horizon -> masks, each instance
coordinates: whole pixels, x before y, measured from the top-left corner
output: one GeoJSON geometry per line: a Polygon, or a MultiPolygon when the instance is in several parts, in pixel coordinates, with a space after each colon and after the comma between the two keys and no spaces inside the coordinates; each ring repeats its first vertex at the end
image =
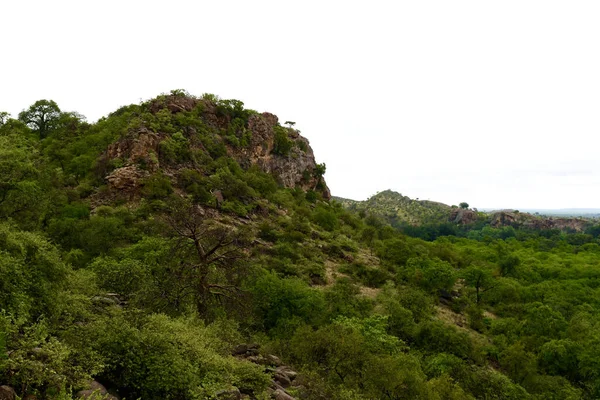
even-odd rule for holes
{"type": "MultiPolygon", "coordinates": [[[[561,211],[565,212],[569,211],[576,212],[585,212],[585,214],[591,214],[600,213],[600,207],[573,207],[551,208],[529,207],[480,207],[472,205],[467,201],[469,208],[487,212],[488,211],[513,210],[518,210],[526,212],[557,212],[561,211]]],[[[336,197],[342,199],[360,202],[367,201],[371,198],[383,192],[388,191],[394,192],[404,196],[408,197],[412,200],[419,201],[427,201],[441,203],[450,206],[457,206],[461,202],[455,203],[448,203],[432,199],[426,199],[408,196],[400,191],[392,189],[384,189],[361,200],[340,196],[332,192],[332,197],[336,197]]]]}
{"type": "Polygon", "coordinates": [[[197,96],[207,93],[243,101],[248,108],[271,112],[283,121],[292,120],[310,142],[318,162],[327,164],[327,181],[332,192],[344,197],[362,199],[385,187],[398,188],[409,197],[454,204],[465,201],[474,206],[496,208],[516,205],[525,208],[590,208],[600,197],[600,171],[595,150],[600,144],[598,111],[600,107],[600,53],[589,50],[600,46],[600,3],[588,0],[567,6],[557,1],[484,3],[470,0],[454,4],[442,1],[365,4],[359,2],[283,4],[265,1],[198,4],[176,0],[166,5],[156,2],[115,2],[71,4],[61,0],[50,3],[39,1],[6,3],[0,35],[13,38],[5,44],[4,53],[19,62],[2,64],[6,79],[0,99],[0,110],[16,115],[39,99],[52,99],[65,111],[77,111],[94,121],[121,107],[181,88],[197,96]],[[139,40],[151,25],[166,33],[149,40],[139,40]],[[198,40],[202,32],[219,32],[218,40],[198,40]],[[38,47],[40,36],[48,45],[38,47]],[[42,71],[38,60],[45,60],[42,71]]]}

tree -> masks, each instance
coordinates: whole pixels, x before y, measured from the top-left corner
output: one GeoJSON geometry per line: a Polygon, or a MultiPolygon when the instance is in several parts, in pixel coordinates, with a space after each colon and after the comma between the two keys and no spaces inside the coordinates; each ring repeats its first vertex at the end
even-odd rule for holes
{"type": "Polygon", "coordinates": [[[18,119],[25,123],[32,129],[38,133],[41,139],[46,138],[57,126],[61,115],[61,111],[56,102],[49,100],[38,100],[26,110],[19,113],[18,119]]]}
{"type": "Polygon", "coordinates": [[[521,261],[519,257],[515,255],[509,255],[500,259],[498,264],[500,268],[500,273],[502,277],[507,276],[514,275],[516,271],[516,268],[520,265],[521,261]]]}
{"type": "Polygon", "coordinates": [[[3,217],[29,214],[36,210],[40,210],[44,203],[44,197],[39,183],[40,172],[36,167],[36,150],[25,138],[15,135],[0,136],[0,216],[3,217]]]}
{"type": "Polygon", "coordinates": [[[465,271],[463,276],[465,281],[465,284],[469,286],[474,288],[476,293],[476,304],[480,303],[482,295],[486,292],[492,289],[496,286],[495,281],[490,271],[479,267],[471,267],[465,271]]]}
{"type": "Polygon", "coordinates": [[[509,377],[516,383],[521,384],[529,377],[535,375],[536,371],[536,359],[535,355],[526,351],[522,342],[517,342],[504,350],[500,355],[499,360],[501,366],[506,372],[509,377]]]}
{"type": "Polygon", "coordinates": [[[6,112],[2,111],[4,112],[0,112],[0,126],[4,125],[10,118],[10,113],[6,112]]]}
{"type": "Polygon", "coordinates": [[[373,254],[373,250],[372,245],[377,236],[377,229],[371,226],[366,226],[361,233],[361,240],[365,242],[369,248],[370,250],[371,255],[373,254]]]}
{"type": "Polygon", "coordinates": [[[459,205],[461,209],[468,209],[469,205],[469,204],[465,202],[461,202],[459,205]]]}
{"type": "Polygon", "coordinates": [[[218,222],[209,216],[209,212],[194,204],[187,201],[178,199],[171,204],[170,210],[166,217],[166,221],[170,228],[170,235],[174,240],[173,254],[178,263],[170,275],[180,283],[178,298],[192,297],[197,311],[200,315],[206,315],[209,303],[215,300],[222,301],[238,301],[241,294],[240,286],[244,270],[239,262],[245,257],[244,248],[245,242],[240,231],[230,226],[218,222]]]}

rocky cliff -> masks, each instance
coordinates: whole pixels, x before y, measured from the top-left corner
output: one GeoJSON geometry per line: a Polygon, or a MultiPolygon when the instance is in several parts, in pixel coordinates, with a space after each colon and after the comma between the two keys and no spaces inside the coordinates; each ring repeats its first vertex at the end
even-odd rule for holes
{"type": "Polygon", "coordinates": [[[241,102],[220,100],[215,97],[198,98],[180,93],[160,96],[144,105],[152,118],[142,118],[118,140],[110,145],[99,161],[100,170],[106,171],[104,177],[110,192],[131,197],[137,197],[145,179],[158,172],[174,178],[180,168],[191,168],[202,172],[202,163],[193,162],[188,159],[178,159],[176,163],[169,162],[167,153],[173,141],[188,148],[179,151],[194,155],[198,159],[211,152],[211,148],[219,146],[244,169],[255,167],[268,174],[272,174],[281,185],[287,188],[300,188],[306,191],[314,190],[328,200],[331,196],[323,177],[324,165],[317,164],[308,140],[293,128],[280,126],[277,116],[270,113],[260,113],[243,109],[241,102]],[[200,135],[210,141],[198,139],[200,135]]]}
{"type": "Polygon", "coordinates": [[[543,217],[521,212],[514,210],[501,210],[490,214],[490,225],[493,227],[510,226],[535,230],[541,230],[558,229],[564,231],[577,232],[581,232],[591,225],[591,221],[583,218],[563,218],[543,217]]]}

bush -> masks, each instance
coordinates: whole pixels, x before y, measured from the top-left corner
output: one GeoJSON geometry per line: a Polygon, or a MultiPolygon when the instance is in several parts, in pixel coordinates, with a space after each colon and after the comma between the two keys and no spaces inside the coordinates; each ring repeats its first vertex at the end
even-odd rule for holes
{"type": "Polygon", "coordinates": [[[283,336],[288,333],[285,328],[285,322],[297,317],[304,324],[319,324],[323,314],[325,304],[321,292],[311,288],[302,280],[295,278],[279,278],[273,273],[263,272],[249,288],[254,297],[255,311],[257,315],[257,320],[262,322],[264,329],[278,336],[283,336]]]}
{"type": "Polygon", "coordinates": [[[461,358],[466,359],[472,356],[473,346],[467,333],[461,332],[456,328],[438,321],[430,321],[420,323],[416,335],[416,343],[421,347],[433,352],[446,352],[461,358]]]}
{"type": "Polygon", "coordinates": [[[279,126],[274,127],[274,142],[273,153],[282,156],[287,156],[290,152],[294,145],[294,142],[288,138],[288,134],[286,128],[279,126]]]}
{"type": "Polygon", "coordinates": [[[105,359],[106,369],[99,375],[99,379],[121,389],[119,394],[134,398],[155,399],[176,399],[180,398],[199,399],[211,398],[220,390],[226,389],[235,384],[246,390],[259,394],[267,387],[269,380],[260,367],[225,355],[229,350],[229,346],[218,338],[214,330],[193,319],[172,319],[164,315],[156,314],[146,317],[138,317],[115,310],[112,314],[100,319],[90,326],[84,327],[78,336],[85,341],[91,341],[90,345],[105,359]]]}
{"type": "Polygon", "coordinates": [[[173,191],[171,183],[168,177],[160,174],[155,174],[143,180],[142,185],[142,194],[146,197],[151,200],[159,199],[163,199],[169,196],[173,191]]]}
{"type": "Polygon", "coordinates": [[[335,213],[328,209],[323,206],[318,206],[313,213],[312,220],[324,229],[328,231],[333,231],[339,227],[339,221],[335,213]]]}

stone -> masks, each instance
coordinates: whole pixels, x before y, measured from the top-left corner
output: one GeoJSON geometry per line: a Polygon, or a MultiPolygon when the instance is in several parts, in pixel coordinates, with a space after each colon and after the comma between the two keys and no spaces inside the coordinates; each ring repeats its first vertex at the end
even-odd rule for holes
{"type": "Polygon", "coordinates": [[[248,348],[248,345],[246,344],[240,344],[235,347],[232,352],[232,355],[243,355],[247,352],[248,348]]]}
{"type": "Polygon", "coordinates": [[[281,366],[276,369],[276,373],[285,375],[290,381],[292,381],[296,378],[298,374],[294,371],[289,368],[290,367],[285,366],[281,366]]]}
{"type": "Polygon", "coordinates": [[[234,388],[227,390],[222,390],[216,393],[216,398],[220,400],[239,400],[242,398],[242,394],[238,388],[234,387],[234,388]]]}
{"type": "Polygon", "coordinates": [[[269,365],[279,366],[281,365],[281,361],[277,356],[270,354],[266,356],[266,359],[269,365]]]}
{"type": "Polygon", "coordinates": [[[100,383],[97,381],[93,380],[89,382],[87,389],[77,392],[76,397],[79,399],[87,399],[100,400],[98,399],[107,400],[118,400],[118,398],[108,393],[107,389],[100,383]]]}
{"type": "Polygon", "coordinates": [[[2,385],[1,387],[0,385],[0,400],[15,400],[16,398],[16,394],[15,390],[11,387],[6,385],[2,385]]]}
{"type": "Polygon", "coordinates": [[[280,385],[285,388],[287,388],[291,385],[291,381],[289,377],[284,373],[280,372],[275,372],[274,377],[273,377],[275,381],[276,382],[280,385]]]}
{"type": "Polygon", "coordinates": [[[271,395],[272,399],[277,400],[295,400],[295,398],[288,394],[288,393],[281,389],[276,389],[271,395]]]}
{"type": "Polygon", "coordinates": [[[116,169],[109,175],[105,179],[107,180],[110,190],[129,193],[136,192],[139,187],[140,189],[142,180],[151,174],[147,171],[140,170],[135,164],[130,166],[127,166],[116,169]]]}

